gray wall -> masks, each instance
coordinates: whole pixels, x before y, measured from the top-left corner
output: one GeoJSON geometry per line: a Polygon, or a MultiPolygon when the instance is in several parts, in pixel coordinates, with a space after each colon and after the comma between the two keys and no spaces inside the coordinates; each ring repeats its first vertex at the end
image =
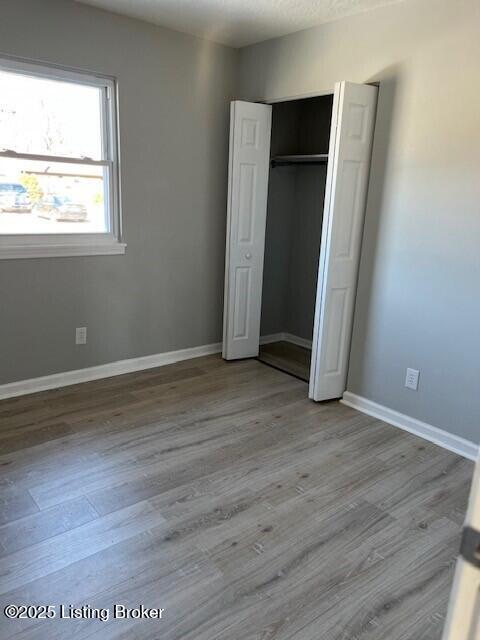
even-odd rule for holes
{"type": "Polygon", "coordinates": [[[261,336],[282,332],[286,332],[308,340],[312,340],[321,233],[326,175],[326,165],[297,167],[289,166],[275,168],[270,171],[262,301],[261,336]]]}
{"type": "Polygon", "coordinates": [[[410,0],[247,48],[242,55],[242,92],[244,99],[273,98],[332,88],[334,82],[343,79],[360,82],[381,81],[379,104],[348,383],[350,391],[479,443],[480,439],[480,291],[480,92],[477,79],[480,66],[480,3],[476,0],[410,0]],[[422,371],[418,393],[404,389],[405,368],[410,366],[422,371]]]}
{"type": "Polygon", "coordinates": [[[294,335],[308,340],[312,339],[313,331],[319,256],[323,214],[323,206],[326,178],[326,165],[297,167],[296,171],[295,187],[295,205],[291,212],[292,218],[290,263],[285,331],[294,335]]]}
{"type": "Polygon", "coordinates": [[[221,341],[227,179],[229,100],[235,97],[239,52],[195,38],[90,8],[68,0],[0,0],[0,52],[116,75],[119,85],[124,240],[128,243],[126,256],[85,257],[0,261],[0,384],[8,382],[123,359],[221,341]],[[88,345],[74,346],[76,326],[88,326],[88,345]]]}
{"type": "MultiPolygon", "coordinates": [[[[294,167],[287,166],[281,168],[271,169],[269,175],[266,230],[262,298],[261,335],[267,335],[286,331],[292,227],[292,213],[295,203],[295,185],[296,171],[294,167]]],[[[271,156],[296,152],[298,139],[298,116],[296,103],[280,103],[272,106],[271,156]]]]}
{"type": "Polygon", "coordinates": [[[283,167],[279,169],[270,170],[265,242],[265,248],[262,295],[261,336],[287,331],[287,318],[291,251],[292,217],[295,201],[296,168],[290,167],[283,167]]]}
{"type": "Polygon", "coordinates": [[[279,167],[270,171],[268,198],[267,227],[265,237],[265,256],[263,278],[261,336],[286,332],[307,340],[312,340],[315,308],[316,289],[321,237],[326,174],[326,165],[295,167],[291,166],[279,167]]]}

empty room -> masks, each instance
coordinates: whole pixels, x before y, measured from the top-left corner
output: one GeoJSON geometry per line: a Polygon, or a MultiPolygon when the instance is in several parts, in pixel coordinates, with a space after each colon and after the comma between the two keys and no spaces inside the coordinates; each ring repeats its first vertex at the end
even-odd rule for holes
{"type": "Polygon", "coordinates": [[[480,87],[480,2],[476,0],[0,0],[0,638],[13,640],[480,640],[480,87]]]}

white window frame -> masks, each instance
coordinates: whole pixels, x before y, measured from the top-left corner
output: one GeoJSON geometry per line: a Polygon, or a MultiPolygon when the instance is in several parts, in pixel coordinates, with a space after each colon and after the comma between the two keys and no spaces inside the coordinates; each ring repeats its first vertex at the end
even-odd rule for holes
{"type": "Polygon", "coordinates": [[[126,245],[122,240],[118,124],[117,99],[117,86],[114,78],[90,73],[81,72],[57,66],[33,63],[20,60],[0,57],[0,70],[53,80],[58,80],[100,88],[102,92],[102,109],[101,118],[103,147],[101,160],[22,153],[0,149],[0,157],[9,158],[71,163],[72,164],[101,166],[107,169],[104,173],[106,181],[105,192],[108,196],[105,203],[108,231],[104,233],[38,234],[0,234],[0,259],[54,257],[124,254],[126,245]]]}

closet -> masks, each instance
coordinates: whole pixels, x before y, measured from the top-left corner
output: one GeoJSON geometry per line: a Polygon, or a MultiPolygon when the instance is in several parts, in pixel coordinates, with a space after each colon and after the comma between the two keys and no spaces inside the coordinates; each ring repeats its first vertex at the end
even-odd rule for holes
{"type": "Polygon", "coordinates": [[[270,156],[261,314],[259,360],[308,381],[309,377],[318,267],[319,258],[333,96],[326,96],[272,104],[272,118],[270,156]]]}
{"type": "Polygon", "coordinates": [[[309,398],[320,400],[340,397],[345,389],[369,170],[377,95],[377,87],[342,82],[336,84],[333,93],[266,104],[235,101],[231,106],[228,209],[227,215],[223,356],[226,360],[254,357],[309,382],[309,398]]]}

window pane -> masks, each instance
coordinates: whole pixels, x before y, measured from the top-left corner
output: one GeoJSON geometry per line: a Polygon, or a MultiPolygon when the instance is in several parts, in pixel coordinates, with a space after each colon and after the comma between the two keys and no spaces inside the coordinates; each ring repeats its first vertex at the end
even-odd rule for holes
{"type": "Polygon", "coordinates": [[[0,71],[0,149],[7,149],[22,153],[82,157],[102,160],[101,107],[101,88],[93,87],[0,71]]]}
{"type": "Polygon", "coordinates": [[[11,234],[59,234],[104,233],[109,231],[108,217],[105,204],[108,200],[106,195],[107,177],[107,169],[101,166],[96,166],[0,158],[0,235],[11,234]]]}

